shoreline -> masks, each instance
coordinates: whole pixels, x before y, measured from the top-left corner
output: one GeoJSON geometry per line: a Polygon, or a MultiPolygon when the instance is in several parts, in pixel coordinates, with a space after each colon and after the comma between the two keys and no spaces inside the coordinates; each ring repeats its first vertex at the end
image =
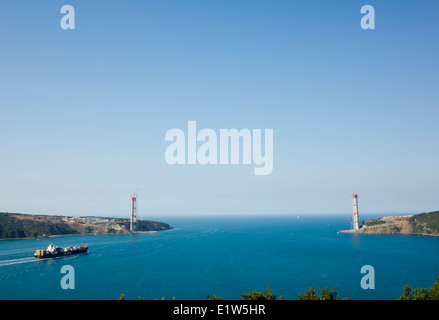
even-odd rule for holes
{"type": "MultiPolygon", "coordinates": [[[[114,236],[140,234],[158,234],[161,232],[157,231],[138,231],[140,232],[126,233],[119,234],[111,233],[88,233],[70,234],[52,235],[44,237],[33,237],[13,238],[1,238],[0,241],[17,240],[36,240],[53,238],[60,237],[72,236],[91,235],[97,236],[102,235],[109,235],[114,236]]],[[[166,230],[159,230],[162,231],[168,231],[166,230]]]]}
{"type": "Polygon", "coordinates": [[[429,236],[438,237],[439,235],[439,211],[434,211],[436,212],[423,213],[415,215],[397,216],[386,216],[375,219],[369,219],[364,221],[360,229],[341,230],[337,233],[366,234],[409,235],[429,236]]]}
{"type": "Polygon", "coordinates": [[[338,234],[342,233],[347,234],[352,234],[371,235],[391,235],[414,236],[422,236],[439,237],[439,234],[416,233],[401,233],[381,232],[364,232],[360,231],[361,229],[357,230],[341,230],[336,233],[338,234]]]}
{"type": "MultiPolygon", "coordinates": [[[[108,235],[133,234],[130,230],[130,223],[129,219],[123,218],[118,218],[86,216],[84,217],[44,215],[34,215],[18,213],[10,213],[0,212],[0,240],[39,239],[54,237],[73,235],[108,235]]],[[[158,231],[172,229],[171,225],[160,221],[146,220],[138,220],[137,225],[138,233],[158,231]]]]}

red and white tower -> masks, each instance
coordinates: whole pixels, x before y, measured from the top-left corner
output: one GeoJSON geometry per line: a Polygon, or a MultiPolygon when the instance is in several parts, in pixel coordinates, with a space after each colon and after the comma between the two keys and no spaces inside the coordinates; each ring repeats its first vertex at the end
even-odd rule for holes
{"type": "Polygon", "coordinates": [[[137,195],[135,192],[131,197],[131,212],[130,231],[132,232],[137,231],[137,227],[136,222],[137,224],[136,215],[137,196],[137,195]]]}
{"type": "Polygon", "coordinates": [[[358,230],[359,228],[359,220],[358,203],[358,195],[356,194],[354,194],[352,195],[353,199],[353,228],[354,230],[358,230]]]}

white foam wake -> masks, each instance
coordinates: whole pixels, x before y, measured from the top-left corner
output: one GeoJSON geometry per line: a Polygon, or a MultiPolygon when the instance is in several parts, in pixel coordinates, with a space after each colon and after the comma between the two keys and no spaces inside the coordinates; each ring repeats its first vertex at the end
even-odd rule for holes
{"type": "Polygon", "coordinates": [[[11,265],[19,264],[23,263],[27,263],[35,261],[35,258],[33,257],[29,257],[25,258],[13,259],[0,261],[0,267],[11,265]]]}

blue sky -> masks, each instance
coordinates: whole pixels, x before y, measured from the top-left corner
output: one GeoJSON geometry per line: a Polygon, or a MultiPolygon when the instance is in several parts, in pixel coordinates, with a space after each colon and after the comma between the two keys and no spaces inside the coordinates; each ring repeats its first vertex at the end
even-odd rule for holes
{"type": "Polygon", "coordinates": [[[359,193],[360,213],[415,213],[439,209],[439,157],[437,121],[439,114],[439,30],[438,1],[131,1],[3,1],[0,5],[0,113],[2,128],[0,139],[0,211],[73,215],[129,216],[129,194],[139,192],[139,216],[175,215],[351,213],[351,191],[359,193]],[[274,129],[274,170],[270,176],[253,176],[253,165],[170,166],[165,161],[165,132],[172,128],[186,129],[188,120],[196,120],[198,128],[274,129]],[[360,29],[360,8],[367,3],[375,7],[376,30],[360,29]],[[62,30],[60,9],[66,3],[75,7],[76,30],[62,30]]]}

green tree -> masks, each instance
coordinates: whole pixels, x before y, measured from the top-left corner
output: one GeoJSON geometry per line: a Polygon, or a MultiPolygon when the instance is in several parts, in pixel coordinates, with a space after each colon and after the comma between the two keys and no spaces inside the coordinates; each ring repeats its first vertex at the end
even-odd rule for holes
{"type": "Polygon", "coordinates": [[[430,288],[431,289],[423,288],[413,288],[407,284],[408,285],[405,285],[403,289],[403,294],[396,300],[439,300],[439,272],[437,278],[437,279],[430,288]]]}
{"type": "MultiPolygon", "coordinates": [[[[268,286],[267,287],[266,291],[264,288],[263,290],[259,292],[255,291],[252,289],[249,290],[251,291],[247,294],[242,294],[241,296],[243,300],[276,300],[276,296],[272,293],[271,288],[270,290],[268,286]]],[[[281,296],[280,295],[279,300],[283,300],[283,297],[281,296]]]]}
{"type": "Polygon", "coordinates": [[[214,293],[213,296],[206,295],[206,298],[209,300],[222,300],[224,299],[220,297],[216,297],[216,296],[214,293]]]}
{"type": "MultiPolygon", "coordinates": [[[[340,300],[338,296],[338,294],[335,288],[334,287],[331,291],[328,287],[319,288],[319,295],[313,287],[308,288],[310,289],[305,290],[305,293],[299,293],[297,296],[299,300],[340,300]]],[[[345,297],[341,299],[344,300],[349,300],[349,297],[345,297]]]]}

